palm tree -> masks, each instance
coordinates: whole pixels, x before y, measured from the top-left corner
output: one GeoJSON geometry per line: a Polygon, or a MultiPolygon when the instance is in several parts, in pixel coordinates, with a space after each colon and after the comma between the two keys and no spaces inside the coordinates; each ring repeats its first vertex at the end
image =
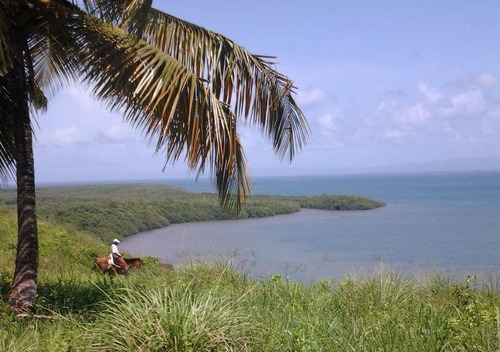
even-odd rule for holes
{"type": "Polygon", "coordinates": [[[259,128],[270,141],[278,157],[291,161],[296,152],[304,145],[309,132],[304,116],[292,98],[293,86],[289,79],[276,71],[271,57],[253,55],[224,36],[181,20],[151,7],[152,0],[84,0],[78,1],[56,0],[0,0],[0,174],[2,178],[16,177],[18,197],[18,243],[15,272],[8,301],[16,314],[31,313],[35,303],[38,267],[38,253],[34,169],[32,144],[33,126],[37,113],[46,108],[48,98],[70,82],[80,82],[88,88],[96,99],[105,102],[110,110],[118,110],[123,114],[124,120],[142,131],[146,137],[156,142],[156,152],[165,153],[166,162],[174,162],[183,157],[188,166],[199,174],[210,170],[222,206],[239,211],[242,203],[251,190],[251,179],[244,152],[237,131],[239,121],[259,128]]]}

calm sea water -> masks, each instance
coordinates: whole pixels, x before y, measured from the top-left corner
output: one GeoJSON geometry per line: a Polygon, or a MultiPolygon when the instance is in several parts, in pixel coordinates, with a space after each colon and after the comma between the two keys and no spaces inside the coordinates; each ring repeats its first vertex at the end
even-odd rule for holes
{"type": "MultiPolygon", "coordinates": [[[[178,266],[194,258],[209,259],[232,259],[233,263],[253,277],[267,277],[275,273],[286,275],[294,280],[306,283],[325,278],[340,278],[353,272],[359,274],[369,273],[383,265],[394,271],[418,275],[422,272],[433,271],[453,277],[462,277],[466,275],[495,276],[500,275],[500,172],[466,172],[462,173],[296,177],[255,178],[255,194],[300,195],[315,195],[329,193],[366,196],[387,202],[386,207],[368,211],[349,211],[345,212],[306,210],[293,214],[260,219],[220,221],[172,225],[165,228],[144,232],[127,238],[121,243],[124,250],[135,255],[149,255],[178,266]]],[[[214,191],[208,181],[177,180],[169,183],[194,191],[214,191]]]]}

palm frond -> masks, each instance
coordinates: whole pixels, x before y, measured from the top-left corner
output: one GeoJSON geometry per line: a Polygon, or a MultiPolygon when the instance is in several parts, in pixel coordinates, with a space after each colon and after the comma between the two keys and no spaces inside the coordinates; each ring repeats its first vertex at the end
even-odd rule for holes
{"type": "MultiPolygon", "coordinates": [[[[78,46],[79,51],[74,53],[80,63],[78,69],[86,83],[92,87],[94,95],[100,100],[106,102],[109,108],[123,112],[126,120],[135,127],[141,129],[150,140],[156,140],[156,152],[165,152],[167,162],[177,160],[185,154],[188,166],[199,173],[204,172],[208,164],[212,171],[222,182],[216,182],[222,204],[226,206],[235,206],[238,210],[242,201],[251,191],[247,166],[236,131],[236,117],[227,104],[220,102],[198,77],[179,62],[157,48],[145,42],[132,37],[125,31],[84,14],[65,16],[60,15],[59,19],[66,22],[68,37],[74,40],[73,46],[78,46]],[[228,191],[236,194],[227,194],[228,191]]],[[[55,48],[56,53],[62,48],[55,48]]]]}
{"type": "Polygon", "coordinates": [[[64,37],[68,35],[64,27],[57,31],[57,22],[52,25],[52,34],[45,31],[35,32],[29,37],[29,44],[33,62],[33,68],[35,76],[35,81],[40,89],[52,96],[61,89],[68,85],[69,83],[77,80],[77,69],[78,63],[71,47],[62,43],[68,39],[64,37]]]}
{"type": "Polygon", "coordinates": [[[219,202],[224,205],[226,209],[232,209],[237,213],[241,212],[241,207],[244,201],[251,191],[252,187],[252,178],[247,164],[247,160],[238,135],[235,135],[234,142],[230,145],[226,145],[226,148],[217,160],[216,175],[216,186],[219,196],[219,202]]]}
{"type": "Polygon", "coordinates": [[[292,98],[293,84],[287,77],[276,71],[274,63],[269,61],[269,57],[254,55],[222,35],[205,29],[152,8],[150,12],[150,20],[144,29],[143,39],[179,61],[201,79],[207,82],[209,87],[216,97],[225,103],[231,105],[236,116],[244,115],[250,124],[260,127],[262,132],[272,141],[274,150],[280,158],[292,159],[296,151],[301,149],[309,135],[309,129],[304,115],[292,98]],[[288,126],[287,138],[278,138],[274,126],[288,126]]]}
{"type": "Polygon", "coordinates": [[[13,110],[16,106],[15,102],[16,97],[12,96],[12,89],[13,83],[11,77],[8,73],[0,76],[0,181],[5,184],[8,179],[15,179],[15,159],[14,134],[14,117],[13,110]]]}
{"type": "Polygon", "coordinates": [[[8,7],[6,2],[3,0],[0,3],[0,75],[6,73],[7,69],[11,66],[11,54],[10,52],[11,42],[9,34],[9,20],[7,16],[8,7]]]}
{"type": "Polygon", "coordinates": [[[91,15],[115,26],[125,30],[129,33],[140,38],[145,27],[148,21],[148,15],[152,4],[152,0],[83,0],[84,6],[86,12],[91,15]]]}
{"type": "Polygon", "coordinates": [[[85,0],[86,13],[63,1],[57,3],[57,21],[49,21],[43,32],[35,32],[31,40],[35,70],[40,86],[56,89],[78,73],[93,90],[94,96],[108,104],[109,108],[123,112],[127,121],[144,132],[147,137],[156,143],[156,151],[165,153],[167,162],[175,162],[184,154],[188,166],[201,174],[209,164],[223,204],[238,207],[251,189],[251,179],[242,147],[236,130],[238,117],[243,115],[248,123],[259,127],[270,140],[276,153],[282,158],[290,160],[306,141],[309,131],[304,116],[293,99],[293,84],[288,78],[277,72],[268,57],[253,55],[223,36],[150,8],[150,2],[137,0],[109,1],[85,0]],[[128,25],[139,18],[147,18],[149,22],[140,22],[134,29],[128,25]],[[142,33],[142,39],[132,34],[142,33]]]}
{"type": "Polygon", "coordinates": [[[127,24],[130,18],[139,19],[140,30],[131,30],[135,34],[142,33],[142,39],[151,44],[179,62],[206,84],[215,97],[231,107],[236,117],[244,116],[246,121],[252,125],[259,127],[261,131],[271,142],[274,150],[281,159],[291,161],[296,153],[305,145],[310,132],[305,117],[293,98],[293,84],[288,78],[278,72],[269,57],[252,54],[223,35],[213,32],[150,7],[149,1],[134,0],[110,1],[87,0],[87,10],[105,20],[128,30],[127,24]]]}

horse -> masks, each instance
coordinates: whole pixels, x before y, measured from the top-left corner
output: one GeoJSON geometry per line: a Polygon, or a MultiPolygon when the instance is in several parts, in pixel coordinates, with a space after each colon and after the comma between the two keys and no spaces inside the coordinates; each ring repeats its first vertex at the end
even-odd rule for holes
{"type": "Polygon", "coordinates": [[[108,273],[109,274],[119,274],[123,275],[127,273],[130,268],[141,268],[141,258],[124,258],[126,265],[124,268],[119,268],[115,266],[111,263],[111,259],[109,255],[104,256],[100,256],[96,258],[94,262],[102,274],[108,273]]]}

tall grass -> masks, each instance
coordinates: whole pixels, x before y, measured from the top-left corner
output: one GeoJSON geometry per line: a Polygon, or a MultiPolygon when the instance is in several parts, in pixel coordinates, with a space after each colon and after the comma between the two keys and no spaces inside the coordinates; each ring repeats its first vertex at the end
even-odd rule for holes
{"type": "Polygon", "coordinates": [[[293,282],[278,274],[266,281],[254,281],[233,269],[230,263],[211,264],[196,262],[171,274],[165,282],[159,278],[149,287],[129,282],[98,309],[97,318],[89,325],[85,347],[90,350],[149,351],[498,351],[498,326],[500,299],[498,291],[487,289],[477,289],[472,278],[456,283],[436,277],[417,284],[412,278],[400,276],[384,270],[368,277],[350,276],[341,281],[323,280],[308,286],[293,282]]]}
{"type": "Polygon", "coordinates": [[[255,342],[256,331],[257,327],[249,322],[243,306],[233,299],[212,294],[212,291],[198,291],[188,284],[174,287],[156,288],[150,288],[140,292],[133,289],[122,289],[118,299],[103,303],[89,336],[90,342],[85,346],[90,350],[109,349],[123,351],[244,351],[255,342]]]}
{"type": "Polygon", "coordinates": [[[278,274],[265,281],[254,281],[232,268],[230,264],[211,264],[199,262],[172,272],[162,272],[152,267],[124,278],[116,278],[112,281],[93,281],[97,292],[101,292],[101,301],[91,300],[93,308],[81,313],[65,310],[52,313],[55,319],[18,320],[7,315],[0,318],[0,348],[4,351],[68,351],[73,350],[96,351],[499,351],[499,318],[500,296],[498,290],[491,287],[477,288],[471,278],[461,282],[453,282],[438,278],[418,283],[413,280],[387,272],[381,272],[368,277],[351,276],[339,281],[323,280],[307,286],[289,280],[278,274]]]}

